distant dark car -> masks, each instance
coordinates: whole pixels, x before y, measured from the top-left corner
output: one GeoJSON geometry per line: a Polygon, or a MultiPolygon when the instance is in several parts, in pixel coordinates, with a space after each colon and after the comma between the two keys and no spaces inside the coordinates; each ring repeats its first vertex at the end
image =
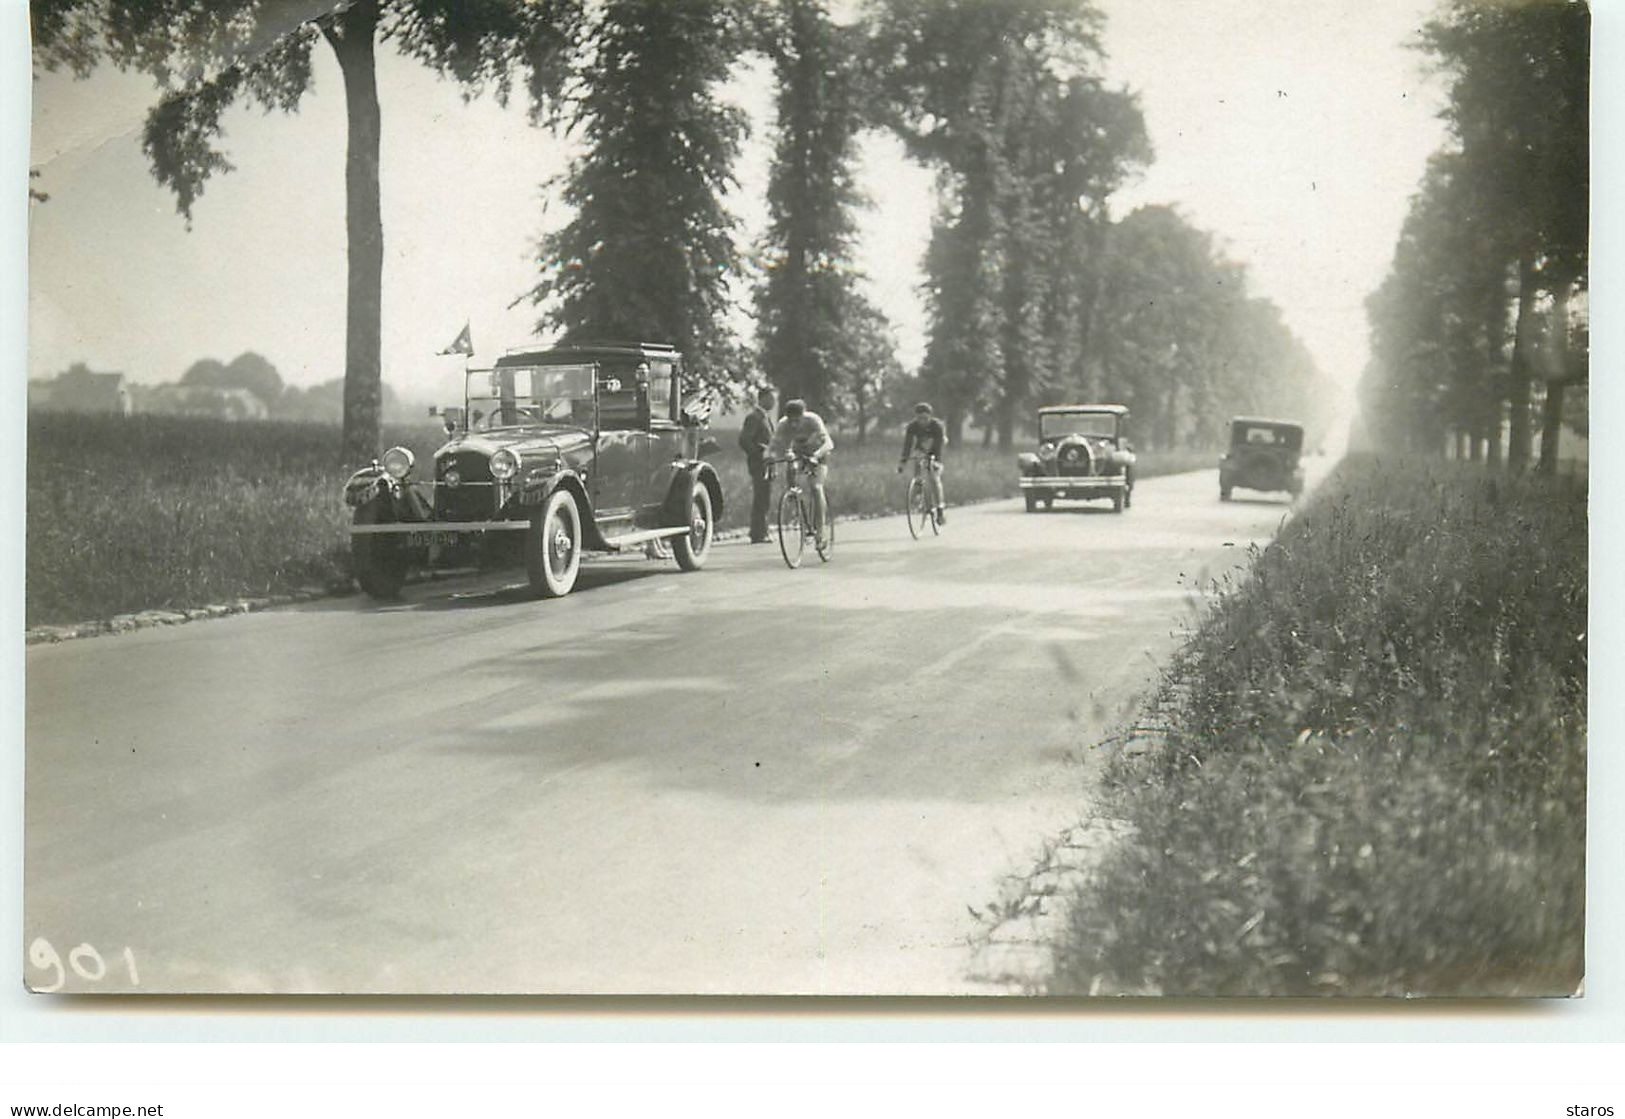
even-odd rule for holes
{"type": "Polygon", "coordinates": [[[1127,437],[1128,409],[1120,404],[1055,406],[1038,409],[1039,438],[1037,451],[1018,455],[1019,482],[1028,512],[1034,512],[1041,503],[1049,509],[1057,499],[1111,499],[1115,513],[1131,505],[1136,460],[1127,437]]]}
{"type": "Polygon", "coordinates": [[[354,509],[351,537],[355,575],[363,590],[375,598],[395,597],[413,567],[468,563],[475,556],[522,555],[530,584],[541,596],[562,596],[574,588],[583,551],[612,552],[666,542],[683,570],[696,570],[705,563],[724,504],[716,470],[700,459],[700,430],[709,407],[682,407],[682,359],[671,347],[640,344],[567,347],[509,352],[490,368],[467,371],[464,406],[445,410],[448,440],[436,453],[428,477],[415,477],[411,451],[397,446],[347,481],[344,500],[354,509]]]}
{"type": "Polygon", "coordinates": [[[1232,419],[1230,448],[1220,461],[1220,499],[1229,502],[1235,487],[1267,492],[1285,492],[1296,498],[1304,488],[1304,476],[1300,464],[1304,433],[1301,425],[1292,421],[1244,417],[1232,419]]]}

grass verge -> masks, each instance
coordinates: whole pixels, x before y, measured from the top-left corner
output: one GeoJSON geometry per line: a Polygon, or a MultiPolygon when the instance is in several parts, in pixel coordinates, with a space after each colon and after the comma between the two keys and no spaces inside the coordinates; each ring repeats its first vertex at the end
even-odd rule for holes
{"type": "MultiPolygon", "coordinates": [[[[178,609],[317,586],[349,585],[348,512],[339,498],[344,475],[337,463],[338,431],[333,426],[295,423],[239,423],[187,417],[145,416],[121,417],[34,413],[28,418],[26,620],[29,626],[80,622],[151,609],[178,609]]],[[[901,512],[905,480],[896,474],[897,440],[873,440],[864,446],[841,441],[829,489],[840,517],[901,512]]],[[[1017,491],[1011,454],[966,447],[949,457],[948,492],[952,504],[1010,496],[1017,491]]],[[[733,449],[734,432],[716,432],[725,449],[715,459],[727,496],[722,528],[742,527],[749,518],[750,489],[742,455],[733,449]]],[[[384,442],[405,444],[427,465],[444,436],[434,423],[387,429],[384,442]]],[[[1212,464],[1210,452],[1142,456],[1141,477],[1212,464]]]]}
{"type": "Polygon", "coordinates": [[[1053,942],[1049,994],[1529,996],[1572,993],[1583,975],[1587,617],[1587,496],[1582,480],[1515,479],[1465,467],[1363,459],[1344,462],[1272,545],[1253,556],[1248,577],[1217,588],[1214,606],[1167,672],[1149,719],[1161,728],[1152,750],[1120,752],[1109,765],[1103,812],[1118,822],[1119,837],[1078,879],[1053,942]]]}

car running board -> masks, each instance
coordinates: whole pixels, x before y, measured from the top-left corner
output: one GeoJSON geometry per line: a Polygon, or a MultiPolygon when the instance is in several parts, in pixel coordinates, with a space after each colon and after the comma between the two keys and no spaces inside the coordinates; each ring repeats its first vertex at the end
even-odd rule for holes
{"type": "Polygon", "coordinates": [[[639,531],[604,539],[605,543],[612,549],[617,550],[646,543],[653,540],[664,539],[688,534],[691,530],[686,527],[666,527],[639,531]]]}

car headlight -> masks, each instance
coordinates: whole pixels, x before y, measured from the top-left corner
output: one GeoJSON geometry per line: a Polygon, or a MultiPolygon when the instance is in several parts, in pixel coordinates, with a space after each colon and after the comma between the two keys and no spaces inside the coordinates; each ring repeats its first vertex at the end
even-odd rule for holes
{"type": "Polygon", "coordinates": [[[1047,443],[1041,445],[1038,452],[1039,459],[1048,460],[1055,458],[1057,454],[1056,445],[1047,443]]]}
{"type": "Polygon", "coordinates": [[[386,451],[380,459],[380,463],[385,472],[392,478],[398,481],[406,477],[413,467],[416,459],[411,451],[405,447],[395,446],[386,451]]]}
{"type": "Polygon", "coordinates": [[[507,481],[513,478],[518,472],[520,465],[519,456],[511,450],[505,448],[497,451],[490,459],[490,470],[493,477],[500,481],[507,481]]]}

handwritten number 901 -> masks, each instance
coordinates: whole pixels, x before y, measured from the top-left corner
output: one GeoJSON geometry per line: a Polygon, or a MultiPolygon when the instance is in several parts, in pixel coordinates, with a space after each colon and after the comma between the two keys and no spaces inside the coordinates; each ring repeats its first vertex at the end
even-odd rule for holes
{"type": "MultiPolygon", "coordinates": [[[[107,962],[93,946],[87,943],[81,943],[69,952],[66,968],[61,956],[49,941],[41,936],[33,940],[29,948],[29,960],[32,966],[51,975],[50,984],[33,987],[38,993],[51,993],[62,989],[66,982],[68,969],[82,979],[96,983],[106,978],[108,971],[107,962]]],[[[140,985],[133,950],[126,946],[121,953],[131,985],[140,985]]]]}

